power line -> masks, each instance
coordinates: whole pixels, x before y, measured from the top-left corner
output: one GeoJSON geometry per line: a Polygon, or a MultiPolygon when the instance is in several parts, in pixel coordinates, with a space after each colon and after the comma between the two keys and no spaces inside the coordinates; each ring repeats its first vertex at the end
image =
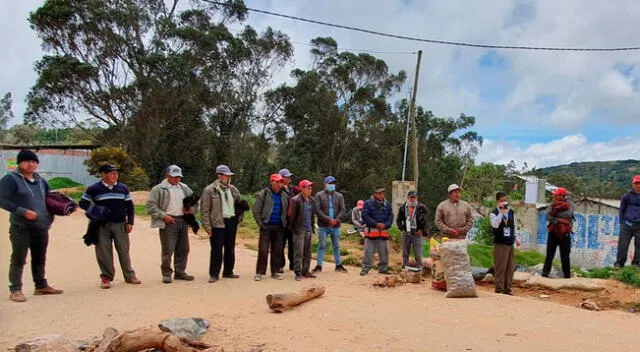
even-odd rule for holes
{"type": "MultiPolygon", "coordinates": [[[[341,51],[360,52],[368,53],[383,54],[392,54],[409,55],[413,55],[417,54],[417,51],[383,51],[368,49],[341,48],[337,48],[341,51]]],[[[319,48],[320,46],[309,43],[302,42],[298,41],[290,40],[291,44],[292,43],[309,46],[315,48],[319,48]]]]}
{"type": "MultiPolygon", "coordinates": [[[[380,36],[411,41],[445,45],[480,48],[497,49],[525,50],[548,51],[578,51],[599,52],[622,51],[633,51],[640,50],[640,47],[623,47],[601,48],[582,48],[534,46],[492,45],[450,41],[413,37],[377,31],[361,28],[331,23],[305,18],[278,13],[254,8],[244,7],[248,11],[304,22],[336,28],[370,34],[380,36]]],[[[237,7],[237,5],[230,4],[209,0],[202,0],[202,1],[213,4],[228,7],[237,7]]]]}

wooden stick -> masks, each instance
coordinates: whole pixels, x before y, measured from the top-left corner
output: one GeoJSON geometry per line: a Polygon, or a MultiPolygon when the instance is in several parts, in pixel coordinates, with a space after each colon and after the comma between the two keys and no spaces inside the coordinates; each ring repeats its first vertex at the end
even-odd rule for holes
{"type": "Polygon", "coordinates": [[[103,340],[93,352],[136,352],[154,348],[160,350],[167,352],[220,352],[224,349],[219,346],[212,346],[201,342],[179,337],[173,334],[153,329],[140,329],[119,334],[114,328],[109,328],[105,331],[103,340]]]}
{"type": "Polygon", "coordinates": [[[292,293],[270,294],[265,297],[270,309],[277,313],[280,313],[284,311],[320,296],[324,294],[325,290],[325,286],[319,286],[315,285],[302,290],[297,293],[292,293]]]}

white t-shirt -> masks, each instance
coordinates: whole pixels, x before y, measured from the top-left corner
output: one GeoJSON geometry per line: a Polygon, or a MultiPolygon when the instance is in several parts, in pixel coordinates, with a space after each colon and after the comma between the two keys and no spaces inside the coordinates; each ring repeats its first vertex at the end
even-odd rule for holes
{"type": "Polygon", "coordinates": [[[183,205],[184,193],[179,185],[171,185],[169,188],[169,201],[166,212],[168,215],[175,216],[183,216],[183,205]]]}

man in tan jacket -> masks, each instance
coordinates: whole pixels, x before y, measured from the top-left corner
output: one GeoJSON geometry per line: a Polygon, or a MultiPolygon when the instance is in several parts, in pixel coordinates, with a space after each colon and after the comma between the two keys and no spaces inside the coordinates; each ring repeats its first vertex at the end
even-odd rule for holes
{"type": "Polygon", "coordinates": [[[235,204],[240,198],[240,193],[237,188],[230,183],[233,174],[227,165],[221,165],[216,168],[217,180],[205,188],[202,193],[200,201],[202,224],[205,230],[210,237],[210,244],[211,248],[209,272],[209,283],[216,283],[219,279],[219,274],[224,261],[223,278],[240,278],[233,271],[235,263],[235,244],[238,222],[242,220],[236,216],[235,208],[235,204]]]}
{"type": "Polygon", "coordinates": [[[454,239],[464,239],[473,226],[472,208],[468,203],[460,199],[461,195],[461,189],[457,184],[453,184],[448,187],[449,198],[438,205],[435,216],[435,223],[441,234],[454,239]]]}

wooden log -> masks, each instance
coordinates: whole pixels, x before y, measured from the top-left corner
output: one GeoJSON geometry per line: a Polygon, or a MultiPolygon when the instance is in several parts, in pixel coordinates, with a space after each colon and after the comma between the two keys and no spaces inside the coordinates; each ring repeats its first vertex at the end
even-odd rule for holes
{"type": "Polygon", "coordinates": [[[324,286],[315,285],[304,289],[297,293],[292,293],[270,294],[265,297],[270,309],[277,313],[280,313],[284,311],[320,296],[324,294],[325,290],[324,286]]]}
{"type": "Polygon", "coordinates": [[[100,344],[93,352],[136,352],[151,349],[157,349],[166,352],[219,352],[223,351],[222,347],[209,345],[201,342],[179,337],[173,334],[153,329],[141,329],[118,334],[116,329],[108,328],[104,334],[104,338],[100,344]]]}

